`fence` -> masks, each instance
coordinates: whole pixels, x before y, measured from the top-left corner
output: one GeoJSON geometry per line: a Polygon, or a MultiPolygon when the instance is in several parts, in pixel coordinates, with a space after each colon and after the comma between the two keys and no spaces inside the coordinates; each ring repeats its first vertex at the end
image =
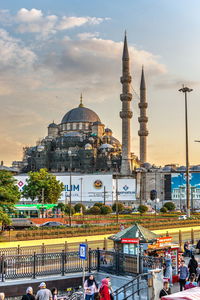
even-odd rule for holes
{"type": "MultiPolygon", "coordinates": [[[[0,248],[0,255],[4,254],[5,255],[30,255],[35,253],[37,254],[41,253],[42,254],[47,253],[58,252],[62,252],[63,249],[65,252],[70,251],[77,251],[79,248],[79,242],[70,243],[64,242],[66,243],[55,244],[45,245],[43,242],[41,245],[35,246],[24,246],[20,247],[18,244],[18,247],[6,248],[0,248]]],[[[110,251],[113,247],[113,241],[105,238],[101,240],[91,241],[87,241],[87,238],[84,242],[88,245],[88,248],[94,249],[101,248],[101,249],[105,248],[106,250],[110,249],[110,251]]]]}
{"type": "Polygon", "coordinates": [[[132,299],[130,300],[139,299],[144,299],[148,300],[150,299],[148,283],[148,278],[150,278],[151,274],[147,273],[145,273],[137,276],[132,280],[124,285],[118,289],[114,291],[113,295],[114,297],[114,299],[119,300],[124,299],[122,300],[132,299]]]}
{"type": "MultiPolygon", "coordinates": [[[[29,255],[7,255],[9,256],[2,255],[0,259],[1,273],[1,281],[8,279],[31,278],[35,278],[38,276],[57,275],[61,275],[63,276],[68,273],[83,272],[83,266],[82,261],[79,257],[79,251],[67,252],[63,250],[62,252],[44,253],[29,255]]],[[[93,270],[102,271],[119,275],[134,275],[143,272],[144,267],[149,270],[157,267],[161,267],[161,262],[157,259],[146,257],[145,258],[134,255],[120,253],[102,250],[93,250],[89,249],[87,262],[85,267],[88,272],[93,270]]]]}

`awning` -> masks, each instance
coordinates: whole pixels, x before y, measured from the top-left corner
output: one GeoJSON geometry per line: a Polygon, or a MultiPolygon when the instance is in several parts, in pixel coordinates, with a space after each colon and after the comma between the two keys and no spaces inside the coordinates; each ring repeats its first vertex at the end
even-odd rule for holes
{"type": "Polygon", "coordinates": [[[196,287],[194,288],[193,288],[180,292],[175,293],[167,296],[164,296],[160,299],[165,300],[195,300],[200,299],[200,287],[196,287]]]}

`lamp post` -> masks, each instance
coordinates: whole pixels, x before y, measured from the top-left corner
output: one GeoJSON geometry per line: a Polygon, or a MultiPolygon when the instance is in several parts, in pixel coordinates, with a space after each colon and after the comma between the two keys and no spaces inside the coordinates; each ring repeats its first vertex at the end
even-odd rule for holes
{"type": "Polygon", "coordinates": [[[69,226],[71,227],[72,220],[70,219],[72,219],[71,212],[71,200],[72,196],[71,191],[72,193],[71,189],[72,191],[72,153],[69,149],[68,153],[70,160],[70,182],[69,197],[69,226]]]}
{"type": "Polygon", "coordinates": [[[190,215],[190,193],[189,176],[189,158],[188,141],[188,122],[187,105],[187,93],[191,92],[193,90],[187,87],[184,87],[184,84],[183,86],[179,91],[184,93],[185,95],[185,128],[186,150],[186,194],[187,212],[187,216],[189,219],[190,215]]]}

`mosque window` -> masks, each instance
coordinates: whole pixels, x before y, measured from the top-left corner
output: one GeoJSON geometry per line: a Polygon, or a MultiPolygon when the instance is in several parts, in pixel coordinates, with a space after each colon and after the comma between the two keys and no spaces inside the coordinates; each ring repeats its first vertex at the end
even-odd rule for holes
{"type": "Polygon", "coordinates": [[[82,125],[84,124],[80,123],[79,124],[79,129],[81,130],[82,129],[82,125]]]}
{"type": "Polygon", "coordinates": [[[72,124],[68,123],[67,124],[67,130],[70,130],[71,125],[70,127],[70,125],[72,124]]]}
{"type": "Polygon", "coordinates": [[[73,123],[73,130],[76,130],[77,128],[77,123],[73,123]]]}
{"type": "Polygon", "coordinates": [[[87,123],[85,123],[85,129],[88,130],[89,126],[89,124],[87,123]]]}

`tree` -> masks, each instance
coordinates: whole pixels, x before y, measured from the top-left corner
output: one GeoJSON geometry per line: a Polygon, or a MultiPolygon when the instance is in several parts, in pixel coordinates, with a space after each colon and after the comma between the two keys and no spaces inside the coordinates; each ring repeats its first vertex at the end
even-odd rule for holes
{"type": "Polygon", "coordinates": [[[168,211],[172,211],[175,210],[175,204],[172,202],[167,202],[164,204],[164,208],[165,206],[168,211]]]}
{"type": "MultiPolygon", "coordinates": [[[[118,212],[120,212],[124,210],[124,205],[122,203],[118,202],[118,212]]],[[[112,209],[115,213],[116,211],[116,201],[112,206],[112,209]]]]}
{"type": "MultiPolygon", "coordinates": [[[[67,216],[68,215],[70,214],[70,205],[68,204],[66,204],[64,208],[64,212],[67,216]]],[[[75,211],[73,206],[71,206],[71,216],[75,213],[75,211]]]]}
{"type": "Polygon", "coordinates": [[[15,204],[19,202],[21,194],[16,184],[16,181],[10,172],[2,170],[1,172],[0,170],[0,221],[3,227],[6,224],[10,224],[10,219],[8,215],[8,212],[13,212],[15,209],[15,204]]]}
{"type": "Polygon", "coordinates": [[[80,212],[84,213],[86,210],[86,209],[85,205],[81,204],[82,203],[77,203],[76,205],[75,203],[74,209],[76,213],[80,213],[80,212]]]}
{"type": "Polygon", "coordinates": [[[111,207],[107,205],[102,205],[100,209],[101,210],[101,214],[106,215],[106,214],[110,214],[112,211],[111,207]]]}
{"type": "Polygon", "coordinates": [[[95,205],[89,209],[89,214],[97,215],[101,214],[101,209],[97,206],[95,205]]]}
{"type": "Polygon", "coordinates": [[[29,177],[26,181],[26,185],[24,186],[23,195],[26,198],[31,198],[32,201],[36,199],[38,199],[39,204],[43,201],[42,197],[44,197],[44,203],[57,203],[58,199],[60,198],[61,194],[64,189],[64,185],[60,181],[56,179],[56,176],[50,173],[45,169],[40,169],[40,171],[36,172],[30,172],[28,173],[29,177]]]}
{"type": "Polygon", "coordinates": [[[144,205],[139,205],[138,207],[138,211],[142,214],[148,211],[148,207],[144,205]]]}
{"type": "Polygon", "coordinates": [[[164,205],[160,210],[160,212],[165,213],[168,211],[166,207],[164,205]]]}
{"type": "Polygon", "coordinates": [[[95,202],[93,206],[96,206],[100,208],[103,206],[103,203],[97,202],[96,204],[95,202]]]}

